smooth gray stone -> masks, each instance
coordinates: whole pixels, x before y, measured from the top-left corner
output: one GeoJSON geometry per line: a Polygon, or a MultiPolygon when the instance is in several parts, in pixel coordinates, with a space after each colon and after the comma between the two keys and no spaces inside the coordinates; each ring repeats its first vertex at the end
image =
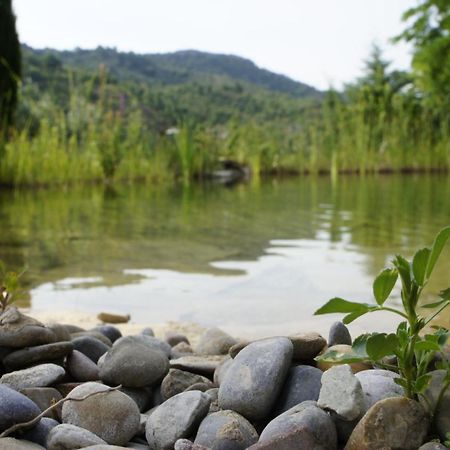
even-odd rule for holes
{"type": "Polygon", "coordinates": [[[66,368],[68,372],[74,380],[81,382],[96,381],[100,379],[99,368],[95,362],[87,356],[75,349],[67,358],[66,363],[66,368]]]}
{"type": "Polygon", "coordinates": [[[308,400],[317,401],[319,397],[321,386],[322,371],[314,367],[304,365],[300,365],[291,368],[288,373],[284,386],[278,399],[275,406],[276,416],[288,410],[294,406],[308,400]]]}
{"type": "Polygon", "coordinates": [[[82,353],[86,356],[90,358],[94,363],[97,363],[98,359],[110,349],[107,345],[98,339],[91,336],[81,336],[73,339],[72,341],[75,350],[77,350],[82,353]]]}
{"type": "Polygon", "coordinates": [[[365,406],[364,413],[377,402],[386,398],[403,396],[404,392],[403,388],[395,383],[394,379],[400,376],[396,373],[385,370],[366,370],[356,373],[355,375],[360,382],[363,390],[365,401],[365,406]]]}
{"type": "Polygon", "coordinates": [[[114,326],[110,325],[102,325],[94,328],[92,331],[96,331],[101,333],[105,336],[113,343],[117,340],[122,337],[122,334],[120,330],[114,326]]]}
{"type": "Polygon", "coordinates": [[[364,414],[366,402],[360,381],[353,373],[350,366],[346,364],[332,367],[322,374],[322,385],[318,401],[318,406],[322,408],[334,411],[342,418],[350,421],[362,416],[364,414]]]}
{"type": "MultiPolygon", "coordinates": [[[[42,412],[63,398],[61,394],[57,389],[50,387],[37,387],[35,388],[25,388],[20,390],[21,393],[26,396],[36,404],[42,412]]],[[[62,406],[55,408],[46,414],[46,417],[58,420],[62,419],[61,418],[61,412],[62,406]]]]}
{"type": "Polygon", "coordinates": [[[38,406],[32,401],[29,398],[5,385],[0,385],[0,433],[17,423],[26,422],[33,419],[41,412],[38,406]]]}
{"type": "Polygon", "coordinates": [[[109,388],[103,384],[91,382],[87,382],[73,389],[69,394],[69,398],[81,398],[93,393],[99,393],[88,398],[82,401],[67,401],[63,404],[62,415],[63,423],[72,424],[90,431],[98,436],[109,444],[118,445],[122,445],[128,442],[139,431],[140,417],[140,413],[136,404],[131,398],[119,391],[112,391],[106,392],[109,388]]]}
{"type": "Polygon", "coordinates": [[[185,371],[177,369],[170,369],[168,373],[164,378],[161,384],[161,393],[164,400],[166,400],[171,397],[184,391],[194,384],[200,383],[204,383],[208,385],[208,389],[214,387],[214,385],[210,380],[205,377],[185,371]]]}
{"type": "Polygon", "coordinates": [[[226,358],[221,364],[220,363],[214,372],[214,376],[213,377],[214,382],[218,387],[221,384],[228,370],[231,366],[234,360],[230,358],[226,358]]]}
{"type": "Polygon", "coordinates": [[[55,427],[59,425],[59,422],[51,418],[43,417],[38,424],[34,427],[25,431],[20,433],[19,438],[32,442],[47,448],[47,442],[48,436],[51,430],[55,427]]]}
{"type": "Polygon", "coordinates": [[[171,368],[175,368],[206,376],[207,378],[212,378],[216,369],[224,360],[229,359],[229,355],[205,355],[203,356],[193,355],[191,356],[186,356],[179,358],[170,361],[171,368]]]}
{"type": "Polygon", "coordinates": [[[176,332],[172,331],[168,331],[165,335],[165,341],[172,347],[173,347],[182,342],[183,342],[189,345],[190,343],[188,338],[183,334],[176,332]]]}
{"type": "Polygon", "coordinates": [[[155,335],[153,329],[149,327],[147,327],[143,329],[140,334],[141,334],[154,337],[155,335]]]}
{"type": "Polygon", "coordinates": [[[124,387],[119,390],[129,396],[136,404],[141,412],[147,411],[151,407],[152,403],[153,394],[151,388],[134,388],[124,387]]]}
{"type": "Polygon", "coordinates": [[[0,347],[6,347],[21,348],[29,346],[44,344],[55,342],[56,337],[52,330],[51,330],[38,321],[21,313],[15,306],[10,306],[5,311],[0,314],[0,347]]]}
{"type": "Polygon", "coordinates": [[[35,365],[54,361],[63,358],[72,352],[73,348],[73,344],[70,342],[56,342],[42,345],[24,348],[13,352],[3,359],[3,363],[6,368],[13,370],[21,369],[35,365]]]}
{"type": "Polygon", "coordinates": [[[115,347],[118,345],[123,345],[125,341],[131,345],[138,343],[143,344],[154,350],[158,350],[164,354],[168,359],[171,354],[171,346],[167,343],[155,337],[150,336],[141,334],[140,335],[128,336],[123,337],[114,342],[113,347],[115,347]]]}
{"type": "MultiPolygon", "coordinates": [[[[313,436],[318,448],[325,450],[335,450],[337,447],[337,435],[335,426],[329,415],[311,402],[311,400],[295,406],[274,419],[264,428],[259,439],[258,443],[269,443],[284,436],[293,435],[301,436],[306,429],[308,437],[313,436]]],[[[302,443],[300,438],[298,444],[302,443]]]]}
{"type": "Polygon", "coordinates": [[[176,441],[174,448],[174,450],[210,450],[212,449],[196,444],[195,444],[187,439],[180,439],[176,441]]]}
{"type": "Polygon", "coordinates": [[[80,449],[91,445],[102,444],[106,444],[106,442],[95,434],[83,428],[69,424],[62,424],[53,428],[48,435],[47,446],[47,450],[76,449],[80,449]]]}
{"type": "MultiPolygon", "coordinates": [[[[449,385],[441,397],[441,393],[446,372],[443,369],[430,372],[432,378],[429,385],[424,394],[435,411],[434,421],[434,425],[441,440],[445,440],[446,433],[450,432],[450,387],[449,385]],[[437,403],[439,396],[441,399],[438,405],[437,403]]],[[[427,406],[423,399],[421,399],[422,404],[427,410],[427,406]]]]}
{"type": "Polygon", "coordinates": [[[192,346],[184,342],[181,342],[171,348],[171,359],[173,359],[180,358],[184,356],[188,356],[193,354],[193,351],[192,346]]]}
{"type": "Polygon", "coordinates": [[[67,326],[60,324],[54,323],[52,324],[48,324],[47,327],[48,328],[54,332],[56,342],[72,341],[71,340],[71,335],[69,331],[68,330],[67,326]]]}
{"type": "Polygon", "coordinates": [[[0,450],[46,450],[45,448],[35,443],[29,441],[16,439],[16,438],[7,437],[5,438],[0,438],[0,450]]]}
{"type": "Polygon", "coordinates": [[[4,374],[0,379],[0,383],[8,385],[14,389],[19,390],[24,388],[39,387],[47,387],[57,382],[63,378],[65,374],[65,370],[61,367],[55,364],[48,363],[39,365],[29,368],[4,374]]]}
{"type": "Polygon", "coordinates": [[[216,412],[208,415],[201,423],[196,436],[194,443],[200,445],[204,446],[213,450],[243,450],[255,443],[258,439],[258,435],[254,427],[249,421],[239,414],[230,410],[216,412]]]}
{"type": "Polygon", "coordinates": [[[284,337],[277,337],[254,342],[245,347],[236,357],[224,377],[219,389],[219,408],[226,410],[230,409],[239,413],[250,420],[258,420],[268,416],[283,386],[292,360],[293,348],[291,341],[284,337]]]}
{"type": "MultiPolygon", "coordinates": [[[[129,339],[126,337],[116,341],[113,346],[106,355],[101,365],[100,372],[100,379],[111,385],[116,385],[120,384],[125,387],[140,387],[151,386],[162,380],[169,370],[169,362],[168,357],[154,346],[150,346],[141,339],[129,339]]],[[[154,339],[150,337],[142,336],[142,338],[149,339],[154,339]]]]}
{"type": "Polygon", "coordinates": [[[154,410],[147,421],[146,430],[146,438],[150,448],[153,450],[171,450],[178,439],[188,437],[195,433],[201,421],[208,413],[209,407],[211,400],[209,396],[199,391],[191,391],[175,395],[159,406],[154,410]]]}
{"type": "Polygon", "coordinates": [[[429,442],[424,444],[417,450],[448,450],[448,448],[438,442],[429,442]]]}
{"type": "Polygon", "coordinates": [[[218,328],[210,328],[205,331],[200,337],[197,345],[195,349],[197,354],[204,355],[226,355],[231,347],[237,343],[237,340],[228,334],[218,328]]]}
{"type": "Polygon", "coordinates": [[[352,339],[349,331],[345,324],[340,321],[336,321],[330,328],[328,340],[328,346],[331,347],[331,346],[344,344],[345,345],[352,345],[352,339]]]}
{"type": "Polygon", "coordinates": [[[92,337],[100,341],[106,345],[109,349],[112,345],[112,343],[110,339],[104,334],[99,331],[95,330],[89,330],[85,331],[75,333],[72,333],[71,336],[72,340],[77,338],[80,337],[92,337]]]}

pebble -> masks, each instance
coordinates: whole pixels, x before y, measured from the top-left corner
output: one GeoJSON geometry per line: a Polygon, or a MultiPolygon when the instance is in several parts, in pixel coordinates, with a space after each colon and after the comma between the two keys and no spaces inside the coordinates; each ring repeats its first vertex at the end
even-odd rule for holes
{"type": "Polygon", "coordinates": [[[352,345],[352,339],[349,331],[346,325],[340,321],[336,321],[330,328],[328,340],[328,345],[329,347],[342,344],[347,345],[352,345]]]}
{"type": "Polygon", "coordinates": [[[149,336],[153,336],[154,338],[155,334],[152,328],[148,327],[147,327],[143,329],[140,334],[146,335],[149,336]]]}
{"type": "Polygon", "coordinates": [[[0,433],[17,423],[26,422],[32,419],[41,413],[40,409],[34,402],[24,395],[12,389],[5,385],[0,385],[0,433]]]}
{"type": "Polygon", "coordinates": [[[99,367],[87,356],[75,349],[67,358],[65,367],[74,380],[82,382],[95,381],[100,379],[99,372],[99,367]]]}
{"type": "Polygon", "coordinates": [[[430,372],[432,378],[429,385],[424,394],[432,406],[433,409],[436,408],[435,414],[434,425],[439,436],[444,441],[446,437],[446,433],[450,432],[450,387],[449,385],[441,398],[439,405],[436,407],[437,400],[441,392],[443,383],[447,371],[441,369],[430,372]]]}
{"type": "Polygon", "coordinates": [[[231,347],[237,343],[236,339],[231,336],[218,328],[208,328],[200,337],[198,343],[196,347],[196,353],[203,355],[226,355],[231,347]]]}
{"type": "Polygon", "coordinates": [[[305,431],[309,441],[311,436],[314,437],[315,445],[306,448],[319,448],[325,450],[335,450],[337,446],[337,435],[334,423],[328,414],[318,407],[311,400],[297,405],[275,418],[264,428],[259,439],[259,443],[266,443],[291,435],[298,437],[297,445],[292,448],[300,448],[302,441],[302,437],[305,431]]]}
{"type": "Polygon", "coordinates": [[[317,401],[319,397],[321,386],[322,371],[314,367],[304,365],[300,365],[291,368],[288,373],[284,386],[278,399],[275,406],[276,416],[288,410],[294,406],[308,400],[317,401]]]}
{"type": "Polygon", "coordinates": [[[40,445],[47,448],[47,441],[50,431],[54,428],[59,425],[59,421],[47,417],[43,417],[36,426],[30,429],[20,432],[20,438],[40,445]]]}
{"type": "Polygon", "coordinates": [[[180,358],[184,356],[188,356],[194,353],[193,352],[192,346],[184,342],[181,342],[176,345],[172,347],[171,351],[171,355],[170,355],[172,359],[180,358]]]}
{"type": "MultiPolygon", "coordinates": [[[[128,442],[139,430],[140,416],[139,410],[135,402],[131,398],[119,391],[109,391],[92,396],[82,401],[68,401],[63,404],[62,415],[63,423],[75,425],[88,430],[100,437],[109,444],[122,445],[128,442]]],[[[92,393],[106,391],[108,387],[99,383],[87,382],[77,387],[70,392],[69,398],[80,398],[92,393]]]]}
{"type": "Polygon", "coordinates": [[[106,312],[102,312],[97,315],[97,317],[101,322],[118,324],[122,323],[127,323],[130,319],[130,314],[126,315],[110,313],[106,312]]]}
{"type": "MultiPolygon", "coordinates": [[[[337,352],[337,355],[351,353],[353,348],[349,345],[340,344],[342,345],[336,345],[328,348],[327,350],[333,350],[337,352]]],[[[354,373],[361,371],[372,369],[372,367],[369,363],[359,362],[348,364],[351,368],[354,373]]],[[[324,372],[333,367],[344,364],[340,362],[325,362],[319,360],[317,363],[317,367],[324,372]]]]}
{"type": "Polygon", "coordinates": [[[152,390],[149,388],[134,388],[124,387],[119,390],[129,396],[136,404],[138,407],[140,412],[147,411],[151,407],[152,403],[152,390]]]}
{"type": "MultiPolygon", "coordinates": [[[[151,346],[139,339],[120,338],[116,341],[111,349],[106,355],[102,363],[100,370],[100,379],[111,385],[116,385],[120,384],[126,387],[140,387],[151,386],[162,380],[169,370],[169,361],[166,355],[155,347],[151,346]]],[[[147,339],[154,339],[149,337],[144,337],[147,339]]]]}
{"type": "Polygon", "coordinates": [[[111,325],[103,325],[95,327],[91,330],[99,332],[109,339],[111,343],[113,343],[117,340],[122,337],[122,335],[121,331],[117,328],[111,325]]]}
{"type": "Polygon", "coordinates": [[[11,353],[3,359],[3,364],[7,369],[12,370],[22,369],[37,364],[52,362],[65,357],[73,351],[73,344],[70,342],[56,342],[37,346],[24,348],[11,353]]]}
{"type": "Polygon", "coordinates": [[[289,337],[293,345],[293,359],[297,361],[310,361],[314,359],[322,350],[326,346],[327,342],[319,333],[313,332],[307,332],[303,333],[300,333],[290,336],[289,337]]]}
{"type": "Polygon", "coordinates": [[[48,324],[47,327],[49,329],[54,333],[55,337],[55,341],[58,342],[71,341],[71,335],[67,328],[67,326],[60,324],[54,323],[52,324],[48,324]]]}
{"type": "Polygon", "coordinates": [[[140,334],[142,335],[128,336],[122,337],[113,344],[113,348],[119,345],[124,345],[124,342],[126,342],[130,345],[134,345],[134,343],[144,344],[148,347],[153,350],[157,350],[161,352],[168,358],[170,357],[171,353],[171,349],[170,345],[154,337],[140,334]]]}
{"type": "Polygon", "coordinates": [[[192,391],[179,394],[171,398],[156,408],[147,421],[146,430],[146,438],[151,450],[168,450],[173,449],[175,442],[181,438],[187,438],[196,432],[198,426],[202,420],[208,413],[210,402],[210,396],[198,391],[192,391]]]}
{"type": "Polygon", "coordinates": [[[428,442],[421,446],[418,450],[448,450],[448,448],[438,442],[428,442]]]}
{"type": "Polygon", "coordinates": [[[207,378],[200,375],[177,369],[170,369],[168,374],[164,378],[161,384],[161,393],[164,400],[166,400],[171,397],[184,391],[193,385],[199,383],[203,383],[207,385],[207,389],[214,387],[214,384],[207,378]]]}
{"type": "Polygon", "coordinates": [[[4,374],[0,379],[0,383],[6,384],[14,389],[19,390],[24,388],[39,387],[46,387],[58,382],[60,380],[65,376],[65,370],[60,366],[50,363],[38,365],[30,368],[4,374]]]}
{"type": "MultiPolygon", "coordinates": [[[[20,392],[34,402],[39,408],[41,412],[42,412],[51,406],[58,401],[62,399],[62,396],[59,391],[54,388],[50,387],[36,387],[34,388],[25,388],[20,390],[20,392]]],[[[60,420],[61,416],[62,405],[61,407],[57,407],[47,413],[45,417],[60,420]]]]}
{"type": "Polygon", "coordinates": [[[229,358],[223,360],[217,367],[214,372],[213,380],[215,385],[220,386],[229,368],[232,364],[233,362],[233,358],[232,360],[230,356],[229,358]]]}
{"type": "Polygon", "coordinates": [[[395,397],[382,400],[371,407],[359,422],[352,433],[344,450],[367,450],[386,449],[407,450],[418,449],[424,441],[428,430],[428,420],[425,411],[419,403],[404,397],[395,397]]]}
{"type": "Polygon", "coordinates": [[[232,450],[244,450],[256,442],[258,438],[258,434],[252,424],[240,414],[230,410],[225,410],[209,414],[201,423],[195,439],[194,444],[201,445],[212,450],[219,450],[223,449],[232,450]]]}
{"type": "Polygon", "coordinates": [[[201,445],[195,444],[187,439],[181,439],[177,440],[174,446],[174,450],[212,450],[209,448],[205,447],[201,445]]]}
{"type": "Polygon", "coordinates": [[[322,385],[319,396],[318,403],[319,407],[333,411],[345,420],[353,420],[361,416],[365,410],[365,399],[360,381],[353,373],[349,364],[334,366],[322,374],[322,385]]]}
{"type": "Polygon", "coordinates": [[[0,316],[0,346],[5,347],[21,348],[34,345],[47,344],[55,341],[56,337],[52,330],[51,330],[38,321],[19,312],[15,306],[9,306],[0,316]]]}
{"type": "Polygon", "coordinates": [[[262,419],[269,414],[286,378],[292,360],[293,346],[289,339],[282,337],[277,337],[254,342],[250,344],[237,355],[224,377],[219,389],[219,407],[225,410],[232,409],[250,420],[262,419]]]}
{"type": "Polygon", "coordinates": [[[226,355],[218,355],[198,356],[195,355],[191,356],[186,356],[170,361],[171,368],[175,368],[206,376],[207,377],[212,378],[216,369],[224,360],[230,358],[226,355]]]}
{"type": "Polygon", "coordinates": [[[405,395],[402,387],[398,385],[394,381],[399,375],[394,372],[383,370],[367,370],[356,373],[356,376],[360,382],[364,394],[365,404],[364,413],[377,402],[383,399],[391,397],[397,397],[405,395]]]}
{"type": "Polygon", "coordinates": [[[98,331],[94,330],[89,330],[80,332],[73,333],[71,334],[71,338],[72,340],[79,337],[83,337],[85,336],[92,337],[96,339],[97,339],[103,343],[108,347],[112,347],[112,343],[110,339],[104,334],[98,331]]]}
{"type": "Polygon", "coordinates": [[[229,349],[229,353],[230,357],[234,359],[239,352],[244,348],[252,342],[250,341],[240,341],[234,345],[229,349]]]}
{"type": "Polygon", "coordinates": [[[81,336],[73,339],[72,341],[75,350],[77,350],[82,353],[89,358],[95,363],[97,363],[98,359],[110,349],[105,343],[94,337],[90,336],[81,336]]]}
{"type": "Polygon", "coordinates": [[[183,342],[189,345],[190,345],[189,339],[183,334],[172,331],[168,331],[165,335],[165,341],[172,347],[176,346],[178,344],[183,342]]]}
{"type": "Polygon", "coordinates": [[[91,445],[102,444],[107,444],[106,442],[95,434],[83,428],[69,424],[60,424],[52,429],[48,435],[47,446],[47,450],[78,449],[80,449],[91,445]]]}
{"type": "Polygon", "coordinates": [[[8,437],[4,438],[0,438],[0,449],[3,450],[46,450],[45,447],[39,445],[25,440],[21,440],[13,438],[8,437]]]}

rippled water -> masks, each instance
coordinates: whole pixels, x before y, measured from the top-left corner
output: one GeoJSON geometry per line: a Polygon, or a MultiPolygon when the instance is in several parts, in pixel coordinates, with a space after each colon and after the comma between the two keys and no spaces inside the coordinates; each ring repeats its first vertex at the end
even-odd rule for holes
{"type": "MultiPolygon", "coordinates": [[[[63,191],[4,191],[0,193],[0,257],[13,267],[28,266],[24,281],[29,290],[29,298],[21,304],[36,310],[47,309],[129,312],[135,322],[152,323],[170,320],[186,320],[208,325],[220,325],[231,331],[243,334],[265,334],[326,327],[335,317],[312,318],[313,311],[329,298],[337,295],[354,300],[371,300],[371,280],[396,252],[400,252],[410,257],[416,248],[430,244],[436,232],[450,222],[450,176],[415,176],[343,177],[334,182],[327,178],[303,178],[255,182],[230,189],[208,185],[171,189],[139,185],[110,188],[101,186],[63,191]]],[[[450,244],[446,249],[427,291],[429,297],[450,284],[450,244]]],[[[387,316],[373,315],[358,324],[361,329],[393,328],[394,324],[387,316]]],[[[448,325],[448,315],[439,319],[448,325]]]]}

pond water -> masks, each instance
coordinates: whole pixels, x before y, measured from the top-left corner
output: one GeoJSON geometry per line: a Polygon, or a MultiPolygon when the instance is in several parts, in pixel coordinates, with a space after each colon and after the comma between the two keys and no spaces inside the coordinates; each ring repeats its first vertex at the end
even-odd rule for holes
{"type": "MultiPolygon", "coordinates": [[[[29,294],[20,304],[34,311],[50,310],[130,313],[133,322],[149,324],[171,320],[195,322],[204,325],[218,325],[231,332],[243,335],[262,335],[312,329],[324,330],[336,317],[312,317],[314,310],[331,297],[340,296],[352,300],[371,301],[371,280],[398,251],[410,258],[415,249],[430,244],[436,232],[450,222],[450,176],[405,176],[343,177],[333,181],[327,177],[256,181],[231,188],[209,185],[195,185],[185,188],[165,188],[142,185],[98,186],[64,190],[4,191],[0,192],[0,258],[10,266],[28,268],[23,280],[29,294]]],[[[427,290],[427,300],[450,284],[450,245],[447,246],[427,290]]],[[[355,327],[367,330],[392,329],[397,319],[377,314],[361,320],[355,327]]],[[[449,314],[438,319],[448,326],[449,314]]],[[[400,301],[397,291],[392,303],[400,301]]]]}

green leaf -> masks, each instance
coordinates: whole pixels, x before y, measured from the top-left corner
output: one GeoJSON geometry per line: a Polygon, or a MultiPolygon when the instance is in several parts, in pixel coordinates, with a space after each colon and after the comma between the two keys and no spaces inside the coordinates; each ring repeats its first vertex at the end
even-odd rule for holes
{"type": "Polygon", "coordinates": [[[405,390],[407,387],[407,381],[403,378],[397,377],[399,378],[394,378],[394,382],[399,385],[403,387],[405,390]]]}
{"type": "Polygon", "coordinates": [[[342,320],[345,325],[349,324],[361,316],[365,314],[370,311],[364,310],[363,311],[359,311],[351,313],[345,316],[344,317],[342,320]]]}
{"type": "Polygon", "coordinates": [[[426,270],[426,277],[429,278],[442,251],[447,241],[450,236],[450,226],[444,228],[439,232],[434,241],[431,250],[431,254],[430,254],[426,270]]]}
{"type": "Polygon", "coordinates": [[[366,349],[367,353],[371,360],[376,361],[381,359],[386,356],[394,355],[399,346],[399,341],[398,337],[394,334],[389,334],[381,333],[372,335],[367,341],[366,349]]]}
{"type": "Polygon", "coordinates": [[[409,262],[405,258],[400,255],[396,255],[396,256],[392,262],[397,269],[399,273],[402,283],[403,290],[408,297],[411,288],[411,267],[409,262]]]}
{"type": "Polygon", "coordinates": [[[450,300],[450,287],[448,287],[440,292],[439,295],[442,299],[446,300],[450,300]]]}
{"type": "Polygon", "coordinates": [[[426,374],[417,378],[415,382],[414,388],[417,394],[418,392],[419,394],[424,392],[428,386],[432,378],[432,376],[428,374],[426,374]]]}
{"type": "Polygon", "coordinates": [[[417,341],[414,347],[416,351],[430,350],[435,351],[440,351],[441,349],[438,343],[426,340],[422,340],[424,341],[417,341]]]}
{"type": "Polygon", "coordinates": [[[449,302],[449,300],[445,299],[443,299],[436,302],[431,303],[423,305],[421,306],[424,308],[426,308],[431,309],[436,308],[447,302],[449,302]]]}
{"type": "Polygon", "coordinates": [[[373,291],[375,298],[377,302],[380,307],[386,301],[391,292],[394,287],[398,277],[398,273],[397,269],[383,269],[374,281],[373,286],[373,291]]]}
{"type": "Polygon", "coordinates": [[[427,267],[431,251],[429,248],[422,248],[416,252],[413,258],[412,267],[414,277],[416,281],[419,286],[423,286],[427,279],[426,274],[427,267]]]}
{"type": "Polygon", "coordinates": [[[334,362],[338,362],[344,364],[349,364],[357,362],[367,361],[368,359],[367,355],[363,355],[357,354],[353,352],[346,353],[340,352],[336,350],[328,350],[322,354],[316,357],[315,360],[320,361],[333,363],[334,362]]]}
{"type": "Polygon", "coordinates": [[[336,297],[331,299],[324,305],[315,312],[314,315],[317,315],[333,313],[339,313],[368,312],[372,306],[367,304],[363,303],[350,302],[341,298],[336,297]]]}

